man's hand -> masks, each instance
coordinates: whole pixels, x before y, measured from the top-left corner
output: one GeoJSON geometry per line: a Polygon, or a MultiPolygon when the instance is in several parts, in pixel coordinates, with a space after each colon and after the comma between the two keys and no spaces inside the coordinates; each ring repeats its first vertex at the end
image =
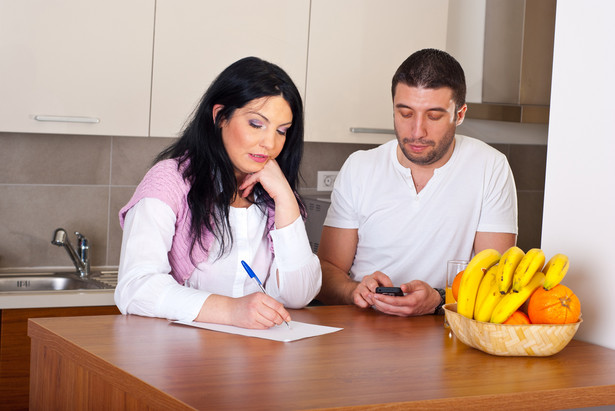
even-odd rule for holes
{"type": "Polygon", "coordinates": [[[353,295],[358,283],[349,277],[349,272],[356,253],[356,249],[358,241],[358,229],[345,229],[329,227],[330,226],[323,226],[320,244],[318,248],[318,256],[321,262],[322,274],[322,287],[316,299],[327,305],[336,305],[341,304],[345,305],[354,303],[353,295]]]}
{"type": "Polygon", "coordinates": [[[376,304],[374,298],[376,288],[380,286],[387,287],[391,287],[393,286],[392,282],[388,276],[380,271],[377,271],[372,274],[364,277],[352,293],[352,299],[354,304],[362,308],[367,308],[376,304]]]}
{"type": "Polygon", "coordinates": [[[405,295],[396,297],[372,293],[369,297],[373,302],[372,306],[376,309],[386,314],[401,316],[415,316],[427,314],[432,314],[441,301],[440,294],[428,284],[419,280],[414,280],[400,286],[405,295]]]}

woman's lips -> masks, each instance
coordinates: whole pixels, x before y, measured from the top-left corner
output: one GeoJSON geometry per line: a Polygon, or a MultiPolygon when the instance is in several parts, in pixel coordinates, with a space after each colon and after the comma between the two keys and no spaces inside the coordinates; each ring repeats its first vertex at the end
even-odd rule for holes
{"type": "Polygon", "coordinates": [[[267,161],[268,160],[268,156],[260,154],[249,154],[250,158],[254,161],[261,163],[263,163],[267,161]]]}

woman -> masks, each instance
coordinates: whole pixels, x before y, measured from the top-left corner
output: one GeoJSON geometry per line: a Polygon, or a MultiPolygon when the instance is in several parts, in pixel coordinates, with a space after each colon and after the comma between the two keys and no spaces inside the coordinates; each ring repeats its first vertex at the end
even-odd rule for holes
{"type": "Polygon", "coordinates": [[[159,155],[128,203],[120,212],[120,222],[124,230],[115,301],[121,312],[180,320],[228,324],[246,328],[267,328],[291,319],[285,307],[300,308],[308,304],[321,289],[321,271],[319,261],[311,250],[303,222],[305,211],[297,196],[298,174],[303,145],[303,109],[300,95],[290,77],[278,66],[253,57],[236,61],[221,73],[210,86],[179,139],[159,155]],[[245,260],[259,277],[268,293],[263,293],[242,267],[241,260],[245,260]]]}

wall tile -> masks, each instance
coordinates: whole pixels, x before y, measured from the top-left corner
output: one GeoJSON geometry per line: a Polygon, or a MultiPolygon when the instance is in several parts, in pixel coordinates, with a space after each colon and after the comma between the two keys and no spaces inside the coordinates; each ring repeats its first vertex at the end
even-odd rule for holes
{"type": "Polygon", "coordinates": [[[544,195],[544,191],[518,191],[518,212],[519,210],[518,222],[519,232],[517,244],[520,248],[526,251],[532,248],[540,248],[541,244],[542,219],[544,195]]]}
{"type": "Polygon", "coordinates": [[[121,208],[129,201],[133,194],[135,189],[134,187],[112,187],[110,191],[109,224],[109,232],[107,250],[107,265],[111,266],[115,266],[119,265],[122,235],[123,233],[119,221],[118,213],[121,208]]]}
{"type": "Polygon", "coordinates": [[[59,227],[66,229],[72,244],[76,244],[74,232],[79,231],[88,238],[91,248],[91,265],[104,265],[106,253],[107,221],[109,202],[109,189],[105,186],[74,186],[0,185],[0,213],[2,220],[0,227],[0,266],[7,267],[72,266],[72,263],[65,250],[51,244],[54,230],[59,227]]]}
{"type": "Polygon", "coordinates": [[[502,153],[508,157],[506,158],[508,158],[510,150],[510,145],[508,144],[491,144],[489,145],[502,153]]]}
{"type": "MultiPolygon", "coordinates": [[[[34,134],[0,133],[0,268],[17,267],[73,267],[65,251],[50,244],[54,228],[63,227],[70,233],[70,239],[74,243],[74,231],[79,231],[88,237],[92,246],[92,265],[97,266],[118,266],[122,233],[117,216],[118,211],[129,199],[156,155],[175,140],[173,139],[113,137],[107,136],[43,135],[34,134]]],[[[495,145],[495,148],[506,154],[515,174],[519,197],[519,246],[526,249],[540,245],[540,239],[546,148],[537,146],[495,145]]],[[[349,155],[357,150],[377,147],[373,144],[317,143],[310,142],[305,144],[304,158],[301,167],[303,177],[302,188],[315,188],[317,170],[339,170],[349,155]]]]}
{"type": "Polygon", "coordinates": [[[136,186],[151,166],[156,156],[163,150],[176,140],[172,138],[141,138],[113,137],[112,160],[112,168],[111,185],[132,185],[136,186]]]}
{"type": "Polygon", "coordinates": [[[304,148],[304,153],[300,171],[303,181],[300,188],[317,188],[317,171],[338,171],[341,167],[349,155],[358,150],[366,150],[378,146],[374,144],[357,144],[335,143],[324,143],[306,142],[304,148]]]}
{"type": "Polygon", "coordinates": [[[110,156],[110,137],[98,136],[25,134],[0,133],[0,183],[15,184],[109,184],[110,156]]]}
{"type": "Polygon", "coordinates": [[[516,185],[518,190],[544,190],[545,182],[546,162],[547,146],[525,145],[511,145],[510,148],[509,162],[515,178],[516,185]]]}

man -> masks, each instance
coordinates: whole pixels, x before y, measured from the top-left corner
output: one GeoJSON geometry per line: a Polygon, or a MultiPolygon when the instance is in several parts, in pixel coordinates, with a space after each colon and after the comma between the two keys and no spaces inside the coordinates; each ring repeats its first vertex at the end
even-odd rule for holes
{"type": "Polygon", "coordinates": [[[491,247],[502,252],[516,243],[517,225],[517,200],[513,176],[505,156],[481,141],[454,133],[464,119],[467,108],[465,101],[466,86],[463,70],[454,58],[441,50],[425,49],[412,54],[398,69],[393,78],[392,87],[395,132],[397,139],[371,150],[355,152],[348,158],[337,177],[332,195],[332,202],[325,220],[318,252],[322,267],[323,279],[322,289],[317,299],[324,304],[355,304],[362,308],[372,307],[386,314],[405,316],[428,314],[438,311],[443,303],[447,260],[470,259],[476,252],[491,247]],[[404,296],[391,296],[374,293],[378,286],[401,286],[404,296]]]}

